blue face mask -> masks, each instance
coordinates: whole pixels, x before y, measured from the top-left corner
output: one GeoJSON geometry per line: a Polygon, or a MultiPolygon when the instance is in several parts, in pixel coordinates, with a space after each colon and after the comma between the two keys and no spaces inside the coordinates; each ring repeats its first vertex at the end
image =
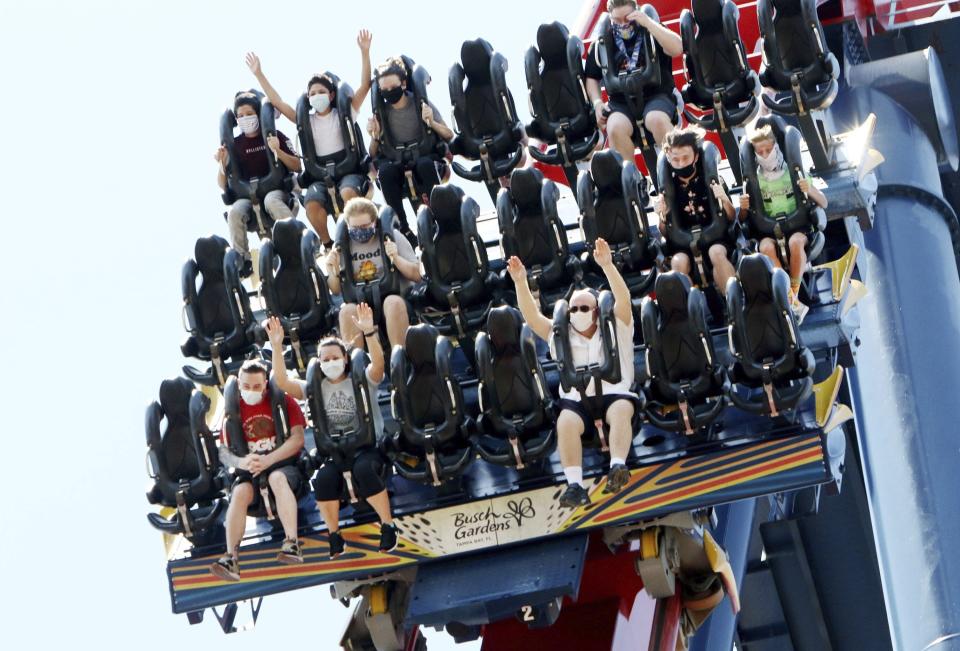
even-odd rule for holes
{"type": "Polygon", "coordinates": [[[351,239],[358,242],[364,243],[373,238],[376,233],[376,225],[369,225],[371,226],[359,227],[348,227],[348,232],[351,239]]]}
{"type": "Polygon", "coordinates": [[[635,26],[632,22],[623,25],[619,25],[615,24],[614,28],[618,33],[620,37],[624,40],[629,40],[633,38],[636,32],[635,26]]]}

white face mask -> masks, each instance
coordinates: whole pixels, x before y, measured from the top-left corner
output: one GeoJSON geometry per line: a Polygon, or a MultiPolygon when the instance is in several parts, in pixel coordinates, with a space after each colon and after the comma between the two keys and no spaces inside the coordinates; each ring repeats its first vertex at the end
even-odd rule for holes
{"type": "Polygon", "coordinates": [[[259,128],[259,122],[258,117],[254,115],[255,116],[244,116],[237,119],[238,124],[242,132],[246,135],[251,135],[257,132],[259,128]]]}
{"type": "Polygon", "coordinates": [[[319,93],[308,98],[311,106],[316,112],[321,113],[325,112],[330,107],[330,99],[328,95],[324,93],[319,93]]]}
{"type": "Polygon", "coordinates": [[[783,162],[783,157],[778,145],[775,144],[768,155],[764,157],[757,155],[757,160],[760,167],[764,172],[770,173],[778,171],[781,167],[783,162]]]}
{"type": "Polygon", "coordinates": [[[339,359],[325,360],[320,362],[321,370],[328,379],[333,380],[340,378],[343,375],[345,367],[345,360],[341,358],[339,359]]]}
{"type": "Polygon", "coordinates": [[[241,390],[240,392],[242,400],[247,404],[253,406],[258,404],[262,401],[263,397],[263,392],[241,390]]]}
{"type": "Polygon", "coordinates": [[[593,324],[594,320],[594,316],[593,312],[586,312],[579,311],[570,313],[569,320],[574,329],[581,333],[589,329],[593,324]]]}

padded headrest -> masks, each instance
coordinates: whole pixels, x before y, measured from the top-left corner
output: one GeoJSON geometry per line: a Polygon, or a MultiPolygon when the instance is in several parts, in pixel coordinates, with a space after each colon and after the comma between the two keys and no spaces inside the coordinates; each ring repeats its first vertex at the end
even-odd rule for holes
{"type": "Polygon", "coordinates": [[[218,279],[223,277],[223,263],[228,244],[226,240],[219,236],[213,235],[196,240],[194,258],[203,276],[209,279],[218,279]]]}
{"type": "Polygon", "coordinates": [[[434,326],[426,324],[411,326],[407,331],[405,341],[405,353],[411,365],[416,369],[421,369],[427,366],[432,366],[436,364],[435,355],[438,333],[434,326]]]}
{"type": "Polygon", "coordinates": [[[295,219],[284,219],[274,223],[272,238],[275,253],[285,260],[298,259],[300,255],[300,248],[302,233],[305,227],[303,223],[295,219]]]}
{"type": "Polygon", "coordinates": [[[464,193],[461,188],[450,184],[435,185],[430,194],[430,202],[429,206],[434,218],[437,223],[452,221],[459,224],[464,193]]]}
{"type": "Polygon", "coordinates": [[[519,352],[521,328],[523,322],[519,311],[509,306],[500,306],[490,310],[487,320],[486,329],[494,351],[498,354],[519,352]]]}
{"type": "Polygon", "coordinates": [[[696,21],[701,29],[713,32],[722,27],[723,0],[692,0],[692,11],[696,21]]]}
{"type": "Polygon", "coordinates": [[[655,284],[656,301],[664,319],[669,320],[676,315],[686,314],[688,307],[688,299],[692,285],[688,275],[675,271],[658,274],[655,284]]]}
{"type": "Polygon", "coordinates": [[[621,156],[616,152],[612,150],[604,150],[594,155],[591,162],[591,175],[595,184],[598,189],[619,189],[621,186],[622,172],[623,168],[621,156]]]}
{"type": "Polygon", "coordinates": [[[566,27],[558,21],[543,24],[538,28],[537,37],[537,47],[545,64],[552,66],[566,66],[566,49],[569,38],[569,33],[566,27]]]}
{"type": "Polygon", "coordinates": [[[485,82],[490,80],[490,61],[493,51],[492,44],[481,38],[470,41],[464,41],[461,48],[461,58],[462,66],[469,80],[473,82],[485,82]]]}
{"type": "Polygon", "coordinates": [[[772,0],[772,3],[778,14],[785,15],[793,15],[800,14],[802,10],[802,0],[772,0]]]}
{"type": "Polygon", "coordinates": [[[520,207],[539,206],[540,202],[543,177],[542,173],[534,167],[529,168],[517,168],[511,173],[510,180],[510,194],[516,205],[520,207]]]}
{"type": "Polygon", "coordinates": [[[187,417],[189,410],[189,403],[194,387],[193,383],[184,378],[165,380],[161,383],[159,393],[159,403],[169,422],[181,416],[187,417]]]}
{"type": "Polygon", "coordinates": [[[738,267],[737,275],[743,288],[745,297],[748,303],[758,299],[765,300],[772,300],[772,289],[773,265],[769,258],[762,254],[757,253],[742,257],[738,267]]]}

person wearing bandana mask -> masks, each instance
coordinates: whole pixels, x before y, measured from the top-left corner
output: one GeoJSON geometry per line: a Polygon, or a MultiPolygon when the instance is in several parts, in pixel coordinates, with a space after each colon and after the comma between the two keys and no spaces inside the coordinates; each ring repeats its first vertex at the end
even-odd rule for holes
{"type": "MultiPolygon", "coordinates": [[[[718,201],[730,223],[737,217],[724,182],[708,187],[698,165],[704,133],[700,128],[692,127],[672,129],[665,140],[664,151],[672,172],[669,179],[661,179],[661,183],[673,183],[677,206],[681,213],[678,222],[683,229],[708,225],[712,219],[709,207],[710,201],[718,201]]],[[[711,245],[707,251],[713,270],[713,280],[718,291],[724,296],[727,281],[735,276],[735,270],[728,257],[728,252],[733,246],[733,242],[717,243],[711,245]]],[[[671,254],[670,263],[673,270],[689,276],[691,271],[691,251],[675,249],[668,241],[667,251],[671,254]]],[[[659,231],[666,237],[667,220],[670,208],[663,199],[661,192],[656,199],[655,210],[659,217],[659,231]]]]}
{"type": "MultiPolygon", "coordinates": [[[[351,380],[349,346],[337,337],[327,337],[318,344],[318,357],[323,375],[322,390],[327,427],[330,432],[347,432],[359,427],[358,407],[355,403],[354,387],[351,380]]],[[[387,490],[381,478],[383,459],[376,449],[361,451],[349,468],[357,495],[368,503],[375,510],[381,522],[380,550],[386,552],[396,548],[399,533],[393,522],[387,490]]],[[[339,516],[340,498],[344,490],[343,468],[328,460],[318,471],[313,482],[318,507],[330,533],[330,557],[334,558],[344,551],[345,541],[339,533],[339,516]]],[[[376,397],[379,385],[385,377],[384,355],[373,319],[373,311],[368,305],[360,303],[352,320],[363,336],[369,356],[369,363],[366,371],[368,394],[376,397]]],[[[306,400],[307,386],[306,381],[290,377],[285,371],[283,352],[284,329],[278,318],[270,317],[265,326],[271,345],[273,365],[273,377],[277,386],[297,400],[306,400]]],[[[377,439],[383,435],[383,416],[375,404],[373,418],[377,439]]]]}
{"type": "Polygon", "coordinates": [[[211,573],[224,580],[238,581],[240,577],[238,557],[239,544],[244,532],[248,509],[260,496],[253,483],[262,473],[267,473],[267,480],[276,502],[277,514],[286,536],[276,560],[285,564],[303,563],[303,559],[297,535],[297,493],[302,479],[295,465],[298,456],[304,445],[305,418],[297,402],[288,395],[284,396],[290,434],[280,446],[276,446],[276,429],[268,385],[267,367],[257,360],[246,360],[239,370],[237,380],[240,395],[238,416],[249,454],[242,457],[235,456],[226,444],[226,424],[223,430],[219,455],[222,463],[239,471],[231,490],[227,513],[224,521],[227,552],[209,568],[211,573]]]}
{"type": "MultiPolygon", "coordinates": [[[[749,133],[748,137],[754,149],[758,165],[757,174],[759,187],[766,213],[770,216],[793,213],[797,206],[791,179],[784,158],[772,129],[768,124],[749,133]]],[[[789,271],[791,282],[791,306],[799,324],[810,309],[799,300],[799,290],[803,273],[807,264],[806,248],[809,240],[804,232],[799,231],[788,235],[789,271]]],[[[798,188],[818,206],[825,209],[828,204],[827,197],[805,176],[798,181],[798,188]]],[[[775,267],[782,267],[776,243],[771,237],[761,238],[759,251],[770,258],[775,267]]],[[[742,215],[750,210],[750,196],[745,190],[740,199],[740,208],[742,215]]]]}
{"type": "MultiPolygon", "coordinates": [[[[266,177],[270,171],[270,162],[266,152],[268,147],[277,159],[291,172],[299,172],[301,168],[300,161],[293,152],[288,138],[278,130],[275,136],[267,136],[265,144],[261,136],[259,121],[261,106],[260,98],[253,92],[241,91],[235,96],[234,111],[241,134],[234,138],[234,150],[237,155],[241,178],[245,180],[266,177]]],[[[246,219],[253,209],[250,199],[239,199],[230,206],[227,218],[232,247],[240,253],[244,261],[241,275],[248,276],[253,271],[246,225],[246,219]]],[[[263,201],[263,207],[274,221],[290,218],[292,214],[287,193],[279,189],[267,193],[263,201]]],[[[225,146],[221,145],[214,154],[218,165],[218,184],[223,191],[227,188],[226,170],[229,163],[229,155],[225,146]]]]}
{"type": "MultiPolygon", "coordinates": [[[[387,104],[385,115],[389,132],[395,142],[406,144],[417,142],[421,136],[420,122],[427,125],[442,139],[448,142],[453,139],[454,133],[444,122],[436,106],[428,102],[418,111],[413,93],[407,87],[407,73],[403,60],[398,57],[391,57],[377,67],[376,76],[381,95],[387,104]]],[[[377,155],[382,127],[375,115],[368,120],[367,130],[371,138],[370,153],[377,167],[379,184],[385,200],[398,216],[403,233],[412,244],[416,245],[416,238],[409,227],[403,202],[407,183],[404,171],[400,166],[377,155]]],[[[429,196],[430,192],[449,172],[445,164],[428,157],[423,157],[414,164],[414,175],[420,189],[429,196]]]]}
{"type": "MultiPolygon", "coordinates": [[[[316,156],[322,161],[343,159],[345,147],[339,114],[336,108],[336,87],[332,79],[322,74],[315,74],[307,81],[307,93],[311,108],[310,117],[311,132],[300,137],[312,137],[316,156]]],[[[328,225],[328,215],[335,213],[325,182],[315,181],[305,190],[304,205],[308,220],[326,249],[333,248],[328,225]]],[[[351,104],[352,116],[355,121],[371,86],[371,74],[370,49],[372,34],[367,30],[360,30],[356,40],[361,53],[361,82],[357,87],[351,104]]],[[[284,101],[264,75],[259,58],[253,52],[246,54],[246,62],[269,100],[287,119],[296,124],[296,109],[284,101]]],[[[360,174],[348,174],[336,180],[337,192],[344,202],[361,195],[369,185],[360,174]]]]}
{"type": "MultiPolygon", "coordinates": [[[[651,132],[657,145],[662,145],[665,135],[672,127],[672,118],[677,113],[672,58],[683,54],[681,37],[638,10],[635,0],[607,0],[607,11],[610,17],[616,53],[612,62],[618,72],[629,72],[644,67],[642,40],[648,32],[662,51],[660,58],[660,87],[645,90],[642,120],[647,130],[651,132]]],[[[625,97],[619,94],[609,94],[607,104],[602,101],[601,86],[603,75],[597,51],[598,40],[590,46],[585,64],[586,90],[593,104],[598,125],[601,129],[606,128],[610,144],[628,161],[634,159],[634,118],[625,97]]]]}
{"type": "MultiPolygon", "coordinates": [[[[385,240],[382,252],[378,235],[379,222],[377,206],[366,198],[353,198],[345,205],[343,215],[347,222],[350,239],[348,254],[351,260],[354,279],[361,281],[374,280],[382,275],[385,263],[384,254],[390,259],[402,277],[400,292],[404,295],[412,284],[421,281],[420,263],[411,245],[402,232],[395,232],[396,241],[385,240]]],[[[382,314],[390,344],[403,347],[412,309],[402,295],[388,295],[383,299],[382,314]]],[[[352,345],[360,345],[362,332],[355,326],[356,304],[344,303],[339,310],[339,324],[341,336],[352,345]]],[[[329,288],[332,294],[341,294],[340,269],[340,250],[332,249],[325,258],[329,288]]]]}
{"type": "MultiPolygon", "coordinates": [[[[583,486],[582,437],[591,437],[605,421],[609,428],[610,465],[605,492],[619,492],[631,477],[626,462],[633,437],[632,423],[638,402],[637,396],[631,391],[634,378],[633,315],[629,289],[613,261],[610,247],[604,239],[596,239],[593,253],[594,260],[602,270],[615,300],[616,338],[620,357],[621,381],[615,384],[603,381],[599,398],[592,380],[587,388],[585,401],[576,389],[566,392],[561,389],[560,410],[556,425],[560,458],[568,487],[558,499],[562,507],[574,507],[590,504],[589,495],[583,486]]],[[[569,301],[569,333],[573,362],[578,366],[604,362],[604,353],[598,323],[599,313],[596,290],[580,289],[573,292],[569,301]]],[[[520,259],[514,256],[508,260],[507,269],[516,287],[517,303],[526,322],[534,333],[550,345],[551,355],[555,357],[552,333],[552,321],[540,312],[538,301],[534,298],[528,285],[526,269],[520,259]]]]}

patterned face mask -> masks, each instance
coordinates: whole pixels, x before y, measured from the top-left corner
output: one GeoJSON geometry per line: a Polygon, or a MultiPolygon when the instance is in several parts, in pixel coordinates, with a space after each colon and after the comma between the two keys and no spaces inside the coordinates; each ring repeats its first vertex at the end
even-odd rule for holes
{"type": "Polygon", "coordinates": [[[361,227],[349,227],[348,230],[349,235],[352,240],[363,243],[368,242],[376,233],[376,228],[373,224],[369,226],[361,227]]]}

